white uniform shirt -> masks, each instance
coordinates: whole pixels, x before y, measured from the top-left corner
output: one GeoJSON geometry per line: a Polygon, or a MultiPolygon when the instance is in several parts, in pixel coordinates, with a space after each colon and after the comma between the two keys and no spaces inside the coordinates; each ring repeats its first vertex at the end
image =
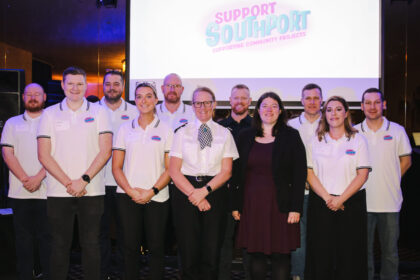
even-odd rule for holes
{"type": "Polygon", "coordinates": [[[181,171],[184,175],[195,176],[214,176],[220,173],[222,160],[224,158],[233,158],[233,161],[239,157],[237,149],[232,135],[228,129],[210,120],[206,123],[210,128],[213,140],[210,147],[206,146],[202,151],[198,139],[198,130],[202,123],[198,120],[195,121],[180,128],[175,132],[173,144],[171,150],[170,155],[182,159],[182,166],[181,171]]]}
{"type": "MultiPolygon", "coordinates": [[[[105,97],[104,97],[99,101],[99,105],[105,108],[108,113],[111,122],[112,130],[114,136],[113,139],[115,144],[116,135],[119,129],[122,124],[126,123],[130,123],[130,121],[137,118],[139,114],[139,112],[137,108],[131,104],[121,99],[122,102],[118,108],[114,111],[109,108],[106,104],[105,97]]],[[[111,157],[104,168],[105,178],[105,186],[118,186],[113,176],[112,171],[112,157],[111,157]]]]}
{"type": "Polygon", "coordinates": [[[332,139],[328,133],[320,142],[317,137],[313,137],[307,150],[307,160],[308,168],[312,169],[328,193],[335,195],[341,195],[357,175],[357,170],[364,168],[371,169],[366,139],[358,133],[349,139],[346,135],[337,140],[332,139]]]}
{"type": "Polygon", "coordinates": [[[156,107],[156,111],[158,116],[160,120],[168,124],[174,130],[184,124],[192,122],[196,119],[193,111],[192,106],[186,104],[182,102],[181,103],[177,110],[173,113],[169,112],[164,103],[163,101],[162,103],[157,105],[156,107]]]}
{"type": "MultiPolygon", "coordinates": [[[[113,149],[125,151],[123,171],[131,187],[141,188],[146,190],[151,189],[165,170],[165,164],[164,157],[165,153],[169,153],[172,144],[173,136],[172,128],[162,122],[155,116],[154,120],[147,126],[145,130],[139,126],[137,118],[121,126],[118,132],[113,149]]],[[[169,191],[167,186],[151,199],[157,202],[165,202],[169,197],[169,191]]],[[[125,193],[123,189],[119,187],[117,190],[118,193],[125,193]]]]}
{"type": "Polygon", "coordinates": [[[403,199],[400,185],[401,179],[400,157],[410,155],[412,151],[408,137],[403,127],[395,123],[390,121],[383,117],[383,125],[379,130],[375,132],[369,129],[366,120],[354,127],[360,131],[358,132],[365,136],[368,142],[369,151],[373,169],[366,183],[367,207],[368,212],[400,212],[403,199]]]}
{"type": "MultiPolygon", "coordinates": [[[[321,118],[320,117],[315,121],[312,123],[307,120],[304,114],[306,113],[302,112],[299,116],[288,121],[288,125],[294,128],[299,131],[300,136],[304,144],[306,150],[311,140],[315,135],[316,130],[319,124],[319,122],[321,118]]],[[[305,195],[309,194],[309,190],[305,189],[305,195]]]]}
{"type": "MultiPolygon", "coordinates": [[[[66,102],[66,97],[62,102],[45,109],[40,122],[37,135],[38,138],[51,138],[51,155],[66,174],[73,180],[79,179],[87,170],[99,152],[99,135],[105,133],[112,133],[112,129],[107,112],[103,107],[96,103],[90,103],[85,98],[81,107],[76,112],[69,109],[66,102]]],[[[73,197],[66,192],[66,187],[56,180],[48,171],[46,180],[48,197],[73,197]]],[[[103,168],[95,177],[91,178],[91,182],[86,186],[87,196],[96,196],[105,194],[105,186],[103,168]]]]}
{"type": "MultiPolygon", "coordinates": [[[[13,117],[6,121],[1,137],[0,146],[12,147],[14,151],[14,154],[23,169],[28,176],[35,176],[42,168],[42,166],[38,159],[36,134],[40,119],[40,117],[32,118],[25,112],[24,114],[13,117]]],[[[8,195],[10,198],[21,199],[46,199],[46,186],[44,180],[41,183],[40,188],[36,191],[31,193],[24,188],[22,182],[9,170],[9,191],[8,195]]]]}

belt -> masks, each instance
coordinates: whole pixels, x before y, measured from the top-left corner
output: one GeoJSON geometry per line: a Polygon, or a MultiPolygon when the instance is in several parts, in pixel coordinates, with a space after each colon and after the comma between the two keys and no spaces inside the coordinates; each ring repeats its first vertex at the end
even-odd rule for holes
{"type": "Polygon", "coordinates": [[[186,178],[190,180],[195,180],[197,182],[209,181],[215,176],[193,176],[185,175],[186,178]]]}

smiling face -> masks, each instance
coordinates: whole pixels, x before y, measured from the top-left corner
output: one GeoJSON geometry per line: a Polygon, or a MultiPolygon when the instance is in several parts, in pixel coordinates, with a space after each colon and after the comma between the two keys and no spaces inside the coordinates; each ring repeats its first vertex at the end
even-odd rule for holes
{"type": "Polygon", "coordinates": [[[181,96],[183,92],[184,88],[182,85],[182,82],[178,75],[173,74],[169,74],[164,80],[164,82],[161,88],[162,91],[164,96],[165,102],[169,103],[173,103],[175,104],[180,102],[181,96]]]}
{"type": "Polygon", "coordinates": [[[281,113],[281,110],[279,105],[277,101],[270,97],[266,97],[261,103],[259,108],[258,109],[258,113],[260,116],[261,120],[263,124],[274,125],[277,121],[281,113]]]}
{"type": "Polygon", "coordinates": [[[27,86],[26,87],[24,91],[23,98],[23,99],[25,110],[26,110],[33,113],[41,111],[43,109],[45,101],[46,101],[46,95],[43,90],[42,87],[37,84],[31,84],[27,86]]]}
{"type": "Polygon", "coordinates": [[[380,93],[374,92],[369,92],[364,94],[364,99],[362,104],[361,102],[361,108],[365,115],[368,120],[377,120],[381,118],[383,114],[383,110],[386,109],[386,101],[382,101],[380,93]]]}
{"type": "Polygon", "coordinates": [[[216,102],[214,101],[212,96],[209,92],[203,91],[198,91],[194,93],[193,98],[193,109],[198,120],[204,123],[208,121],[212,118],[213,112],[216,106],[216,102]],[[197,104],[201,103],[199,108],[197,104]],[[205,104],[207,103],[208,105],[205,104]]]}
{"type": "Polygon", "coordinates": [[[147,114],[154,113],[155,107],[158,101],[157,97],[155,95],[153,90],[149,87],[138,87],[135,93],[135,102],[136,106],[142,115],[143,114],[147,114]]]}
{"type": "Polygon", "coordinates": [[[303,92],[301,101],[304,108],[305,113],[309,115],[316,115],[320,113],[322,100],[321,94],[319,90],[320,89],[315,88],[313,89],[304,90],[303,92]]]}
{"type": "Polygon", "coordinates": [[[107,74],[105,77],[103,87],[105,98],[109,103],[114,103],[120,100],[121,97],[123,92],[124,86],[124,84],[120,76],[118,75],[111,74],[107,74]]]}
{"type": "Polygon", "coordinates": [[[87,89],[87,84],[86,80],[84,76],[80,74],[72,75],[74,74],[67,74],[61,84],[66,97],[67,97],[69,101],[77,103],[81,101],[82,101],[87,89]]]}
{"type": "Polygon", "coordinates": [[[348,115],[348,111],[347,113],[344,106],[341,102],[333,100],[327,103],[326,106],[326,120],[330,128],[339,128],[343,127],[344,129],[344,122],[348,115]]]}
{"type": "Polygon", "coordinates": [[[233,112],[237,115],[241,115],[246,114],[251,103],[251,100],[249,90],[245,88],[234,88],[232,91],[230,98],[230,104],[233,112]]]}

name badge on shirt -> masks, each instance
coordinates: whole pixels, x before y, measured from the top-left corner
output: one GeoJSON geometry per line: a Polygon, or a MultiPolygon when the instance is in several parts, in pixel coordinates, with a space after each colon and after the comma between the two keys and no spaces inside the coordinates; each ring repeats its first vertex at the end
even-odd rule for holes
{"type": "Polygon", "coordinates": [[[179,122],[182,124],[188,123],[188,120],[183,118],[184,119],[180,119],[179,122]]]}
{"type": "Polygon", "coordinates": [[[56,121],[55,124],[55,129],[58,131],[68,130],[70,127],[70,123],[67,121],[56,121]]]}
{"type": "Polygon", "coordinates": [[[26,124],[20,124],[22,125],[17,125],[16,127],[16,131],[19,132],[29,131],[29,126],[26,124]]]}
{"type": "Polygon", "coordinates": [[[389,141],[393,139],[394,138],[390,135],[385,135],[383,139],[387,141],[389,141]]]}

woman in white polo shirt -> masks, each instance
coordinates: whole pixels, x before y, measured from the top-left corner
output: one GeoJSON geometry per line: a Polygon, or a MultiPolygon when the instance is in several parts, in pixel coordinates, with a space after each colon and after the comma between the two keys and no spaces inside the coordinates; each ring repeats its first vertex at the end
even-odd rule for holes
{"type": "Polygon", "coordinates": [[[308,181],[311,186],[308,208],[308,225],[306,271],[305,278],[313,280],[345,279],[360,280],[367,279],[367,245],[366,196],[363,186],[368,177],[370,166],[366,140],[352,127],[348,104],[342,97],[334,96],[327,100],[324,106],[321,120],[315,136],[312,140],[307,150],[308,174],[308,181]]]}
{"type": "Polygon", "coordinates": [[[196,89],[193,94],[193,109],[197,119],[177,129],[170,154],[170,175],[176,186],[172,189],[171,196],[179,251],[183,270],[182,275],[184,280],[206,279],[210,280],[218,278],[218,267],[220,252],[224,234],[224,225],[226,221],[227,203],[227,188],[225,184],[231,175],[232,161],[239,156],[231,133],[228,129],[218,124],[211,119],[216,106],[215,95],[209,88],[203,87],[196,89]]]}
{"type": "Polygon", "coordinates": [[[163,279],[164,263],[164,239],[169,207],[169,192],[167,186],[170,180],[168,172],[168,154],[172,143],[173,133],[171,128],[159,120],[155,113],[155,106],[158,101],[156,92],[154,87],[147,83],[142,83],[136,86],[135,95],[135,103],[140,113],[139,117],[121,127],[117,134],[113,150],[113,174],[119,187],[117,197],[118,212],[121,220],[123,234],[125,279],[130,280],[139,279],[139,252],[142,238],[141,233],[145,231],[147,246],[151,255],[149,260],[150,274],[149,279],[163,279]]]}

